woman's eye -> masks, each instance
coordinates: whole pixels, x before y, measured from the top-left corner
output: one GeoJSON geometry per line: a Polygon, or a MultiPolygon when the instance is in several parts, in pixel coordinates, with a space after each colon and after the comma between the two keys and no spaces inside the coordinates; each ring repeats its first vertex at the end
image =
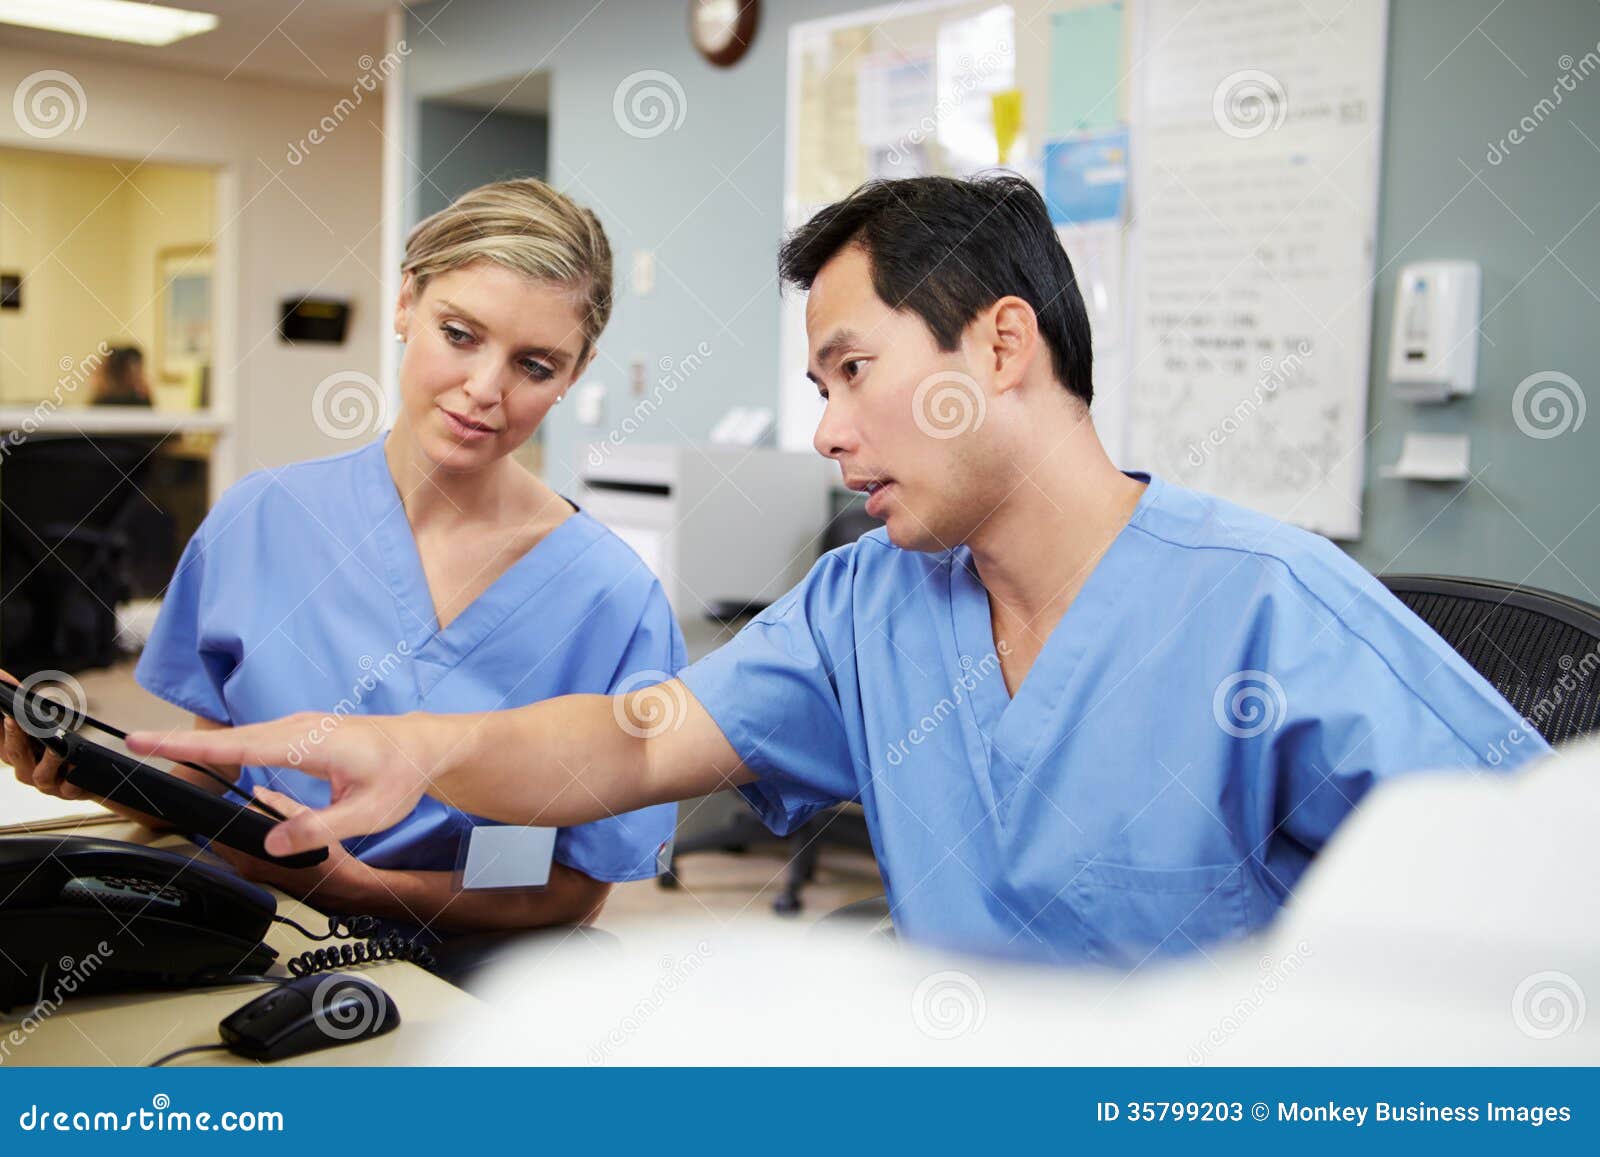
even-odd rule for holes
{"type": "Polygon", "coordinates": [[[859,368],[862,364],[861,359],[850,359],[840,364],[841,371],[847,380],[855,379],[859,372],[859,368]]]}
{"type": "Polygon", "coordinates": [[[447,323],[441,327],[449,342],[455,345],[460,345],[470,341],[472,336],[469,332],[458,327],[447,323]]]}
{"type": "Polygon", "coordinates": [[[538,382],[547,381],[554,376],[554,369],[538,361],[525,361],[520,364],[529,377],[538,382]]]}

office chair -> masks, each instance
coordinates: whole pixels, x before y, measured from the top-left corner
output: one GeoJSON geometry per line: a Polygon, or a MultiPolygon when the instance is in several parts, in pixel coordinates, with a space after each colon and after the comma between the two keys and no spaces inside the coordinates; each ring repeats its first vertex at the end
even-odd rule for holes
{"type": "MultiPolygon", "coordinates": [[[[1490,580],[1405,574],[1380,576],[1380,581],[1470,664],[1552,745],[1600,729],[1600,609],[1553,592],[1490,580]]],[[[879,895],[835,910],[821,921],[830,925],[847,924],[859,928],[871,920],[873,933],[893,933],[888,899],[879,895]]]]}
{"type": "Polygon", "coordinates": [[[70,672],[115,662],[116,606],[133,594],[143,558],[156,553],[169,560],[174,548],[171,520],[149,503],[141,489],[159,438],[35,437],[9,447],[0,472],[0,662],[19,674],[44,668],[70,672]]]}
{"type": "Polygon", "coordinates": [[[1600,610],[1554,592],[1489,580],[1423,575],[1381,575],[1382,583],[1447,642],[1553,745],[1600,728],[1600,610]]]}
{"type": "MultiPolygon", "coordinates": [[[[675,843],[668,869],[657,878],[660,888],[679,887],[678,860],[682,855],[707,851],[743,853],[749,845],[777,843],[792,852],[783,889],[773,903],[774,912],[785,915],[798,913],[802,907],[801,891],[813,878],[822,849],[832,846],[873,853],[864,813],[858,804],[846,804],[822,810],[787,837],[776,837],[743,804],[724,824],[675,843]]],[[[859,502],[838,513],[824,530],[819,555],[854,541],[883,523],[867,515],[859,502]]]]}

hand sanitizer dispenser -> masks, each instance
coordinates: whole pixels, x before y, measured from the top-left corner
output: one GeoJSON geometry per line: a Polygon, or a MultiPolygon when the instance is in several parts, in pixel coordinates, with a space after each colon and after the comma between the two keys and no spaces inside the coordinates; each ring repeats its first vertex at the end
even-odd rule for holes
{"type": "Polygon", "coordinates": [[[1481,268],[1475,261],[1441,261],[1409,264],[1400,271],[1390,344],[1389,379],[1396,398],[1416,402],[1443,402],[1456,395],[1473,392],[1477,365],[1481,296],[1481,268]]]}

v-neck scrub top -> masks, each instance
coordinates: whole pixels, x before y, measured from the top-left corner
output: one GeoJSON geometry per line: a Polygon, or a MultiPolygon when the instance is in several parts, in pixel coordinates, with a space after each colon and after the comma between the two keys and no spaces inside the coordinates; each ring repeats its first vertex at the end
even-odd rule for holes
{"type": "MultiPolygon", "coordinates": [[[[894,548],[882,528],[823,557],[804,580],[726,645],[680,675],[758,780],[741,791],[772,831],[789,833],[820,808],[849,799],[863,804],[897,930],[943,948],[1125,967],[1246,935],[1267,924],[1342,818],[1382,779],[1420,769],[1484,768],[1523,722],[1487,682],[1363,569],[1326,540],[1225,502],[1141,475],[1148,482],[1130,522],[1114,539],[1012,697],[1001,673],[988,600],[966,547],[935,555],[894,548]]],[[[1536,737],[1496,764],[1503,769],[1549,750],[1536,737]]]]}
{"type": "MultiPolygon", "coordinates": [[[[621,540],[583,512],[574,513],[514,563],[446,628],[439,627],[417,546],[379,440],[349,454],[247,475],[221,498],[184,551],[135,675],[145,689],[199,716],[236,726],[303,711],[335,714],[463,713],[518,707],[561,694],[627,691],[669,678],[686,662],[685,643],[656,577],[621,540]]],[[[600,880],[621,881],[652,877],[675,824],[675,805],[659,805],[559,831],[554,860],[600,880]]],[[[462,838],[478,820],[426,796],[413,812],[383,832],[345,842],[348,849],[375,868],[456,869],[462,838]]],[[[327,806],[329,784],[297,770],[246,766],[239,783],[246,792],[263,783],[313,807],[327,806]]],[[[580,767],[570,790],[582,791],[580,767]]]]}

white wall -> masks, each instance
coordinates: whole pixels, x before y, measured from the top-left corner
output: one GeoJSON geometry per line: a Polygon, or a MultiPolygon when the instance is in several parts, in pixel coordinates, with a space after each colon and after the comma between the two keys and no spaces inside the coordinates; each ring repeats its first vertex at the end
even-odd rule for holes
{"type": "Polygon", "coordinates": [[[229,474],[349,449],[354,443],[323,435],[313,418],[312,398],[319,381],[338,371],[378,374],[379,342],[388,331],[388,304],[380,300],[381,100],[366,93],[361,106],[335,113],[335,106],[351,89],[293,87],[156,69],[96,59],[0,49],[0,146],[216,166],[221,177],[214,243],[223,286],[214,387],[219,409],[236,419],[235,436],[218,466],[229,474]],[[29,133],[14,115],[13,98],[26,77],[50,68],[70,74],[83,90],[83,124],[45,140],[29,133]],[[287,295],[310,292],[350,299],[353,307],[351,330],[343,346],[291,348],[276,337],[278,302],[287,295]],[[337,127],[319,144],[306,148],[306,137],[326,116],[338,119],[337,127]],[[289,163],[291,142],[305,157],[298,165],[289,163]]]}

